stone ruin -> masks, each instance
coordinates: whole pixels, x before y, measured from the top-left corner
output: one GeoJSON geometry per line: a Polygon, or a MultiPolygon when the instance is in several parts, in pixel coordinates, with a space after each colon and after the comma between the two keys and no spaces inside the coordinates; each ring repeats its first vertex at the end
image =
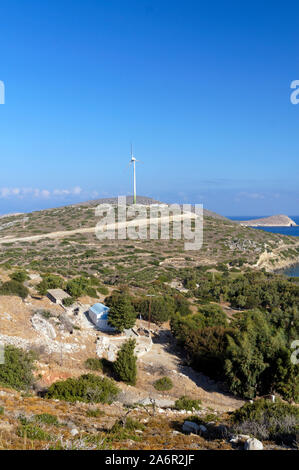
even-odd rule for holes
{"type": "Polygon", "coordinates": [[[122,345],[129,337],[133,337],[136,341],[135,351],[135,355],[139,358],[151,350],[152,346],[152,341],[151,337],[147,336],[139,336],[136,332],[134,335],[102,336],[98,336],[96,344],[96,352],[99,358],[105,357],[112,362],[116,360],[118,350],[119,350],[122,345]]]}

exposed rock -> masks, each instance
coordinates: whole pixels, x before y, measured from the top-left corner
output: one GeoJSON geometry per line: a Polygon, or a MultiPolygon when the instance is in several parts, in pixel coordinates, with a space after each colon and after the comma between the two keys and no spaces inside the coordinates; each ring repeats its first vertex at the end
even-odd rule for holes
{"type": "Polygon", "coordinates": [[[197,434],[199,432],[200,428],[200,427],[197,423],[190,421],[185,421],[182,427],[183,432],[189,433],[193,433],[197,434]]]}
{"type": "Polygon", "coordinates": [[[207,430],[206,426],[202,425],[199,425],[199,428],[201,432],[207,432],[207,430]]]}
{"type": "Polygon", "coordinates": [[[263,450],[263,446],[262,442],[255,438],[251,438],[247,439],[244,445],[244,450],[263,450]]]}
{"type": "Polygon", "coordinates": [[[55,339],[56,337],[56,333],[54,328],[46,319],[42,317],[37,314],[36,314],[31,318],[31,322],[34,329],[39,332],[43,334],[46,338],[55,339]]]}
{"type": "Polygon", "coordinates": [[[245,442],[245,441],[250,439],[250,436],[248,435],[239,434],[234,436],[230,439],[230,443],[234,443],[236,444],[245,442]]]}

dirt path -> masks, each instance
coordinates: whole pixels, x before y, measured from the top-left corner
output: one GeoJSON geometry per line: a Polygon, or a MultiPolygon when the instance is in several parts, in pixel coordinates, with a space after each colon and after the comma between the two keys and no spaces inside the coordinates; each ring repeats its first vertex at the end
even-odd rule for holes
{"type": "MultiPolygon", "coordinates": [[[[5,237],[0,239],[0,244],[19,242],[35,241],[48,238],[53,239],[62,238],[74,235],[75,234],[92,233],[99,234],[105,231],[134,227],[136,226],[139,227],[145,226],[149,224],[149,219],[139,219],[129,221],[112,224],[107,224],[102,226],[102,229],[98,226],[89,227],[85,228],[80,228],[72,230],[66,231],[59,231],[42,234],[23,237],[5,237]]],[[[186,213],[182,214],[176,215],[169,217],[168,216],[157,218],[150,218],[151,223],[170,223],[173,221],[178,221],[188,219],[194,219],[198,216],[193,213],[186,213]]]]}
{"type": "Polygon", "coordinates": [[[174,401],[183,395],[186,395],[194,399],[200,399],[204,407],[209,407],[215,410],[224,412],[234,410],[240,407],[245,402],[223,391],[218,383],[201,373],[184,364],[182,357],[169,330],[161,330],[159,336],[154,339],[154,343],[151,351],[146,354],[138,361],[139,367],[139,372],[138,389],[147,390],[147,395],[155,396],[165,400],[174,401]],[[166,376],[170,377],[174,385],[172,391],[160,393],[156,392],[153,386],[153,382],[162,376],[166,376]]]}

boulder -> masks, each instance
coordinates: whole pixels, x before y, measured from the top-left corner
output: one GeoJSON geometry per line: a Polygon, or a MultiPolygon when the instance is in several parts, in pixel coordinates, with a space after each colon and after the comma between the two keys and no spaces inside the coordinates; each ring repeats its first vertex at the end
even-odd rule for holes
{"type": "Polygon", "coordinates": [[[185,421],[182,427],[183,432],[189,433],[193,433],[197,434],[200,429],[200,426],[194,422],[190,421],[185,421]]]}
{"type": "Polygon", "coordinates": [[[202,425],[199,425],[199,428],[201,432],[207,432],[207,430],[206,426],[202,425]]]}
{"type": "Polygon", "coordinates": [[[78,429],[74,428],[72,428],[70,432],[70,433],[72,436],[76,436],[78,433],[79,435],[79,433],[78,429]]]}
{"type": "Polygon", "coordinates": [[[263,450],[263,446],[262,442],[255,438],[249,438],[251,439],[247,439],[244,445],[244,450],[263,450]]]}

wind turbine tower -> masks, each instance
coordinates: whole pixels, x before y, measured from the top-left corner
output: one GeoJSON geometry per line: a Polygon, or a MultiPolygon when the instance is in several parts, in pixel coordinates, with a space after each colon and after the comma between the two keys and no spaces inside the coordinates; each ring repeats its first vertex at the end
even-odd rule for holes
{"type": "Polygon", "coordinates": [[[138,160],[133,156],[132,144],[131,147],[131,156],[130,165],[134,164],[133,165],[133,203],[136,204],[136,170],[135,165],[138,160]]]}

